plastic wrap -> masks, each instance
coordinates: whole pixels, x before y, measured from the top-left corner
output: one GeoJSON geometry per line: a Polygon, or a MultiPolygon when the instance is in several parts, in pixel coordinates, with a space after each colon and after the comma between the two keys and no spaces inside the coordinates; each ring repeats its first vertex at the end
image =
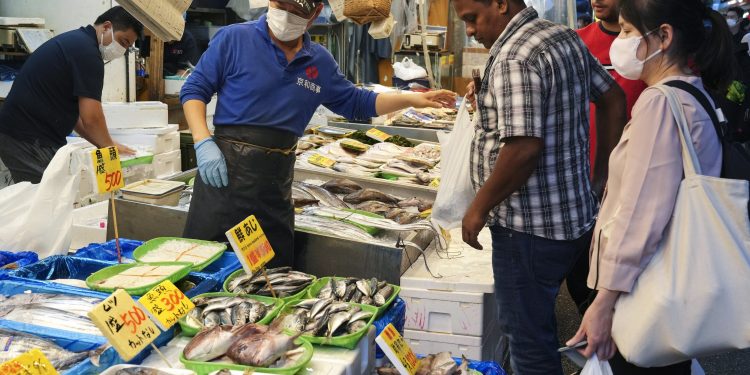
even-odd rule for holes
{"type": "MultiPolygon", "coordinates": [[[[77,250],[73,256],[77,257],[107,261],[117,261],[117,253],[115,240],[111,240],[105,243],[92,243],[87,246],[77,250]]],[[[132,254],[135,249],[143,243],[143,241],[124,239],[120,238],[121,256],[128,259],[132,262],[133,260],[132,254]]]]}
{"type": "MultiPolygon", "coordinates": [[[[390,309],[380,318],[373,323],[376,329],[376,336],[382,332],[388,324],[393,324],[397,331],[403,335],[406,318],[406,304],[404,300],[399,297],[397,297],[393,302],[390,309]]],[[[376,345],[376,358],[383,358],[385,355],[380,348],[376,345]]]]}
{"type": "Polygon", "coordinates": [[[14,252],[0,251],[0,273],[5,273],[9,272],[13,270],[38,261],[38,256],[36,253],[27,251],[23,252],[14,252]]]}
{"type": "MultiPolygon", "coordinates": [[[[9,273],[10,278],[22,282],[26,280],[41,283],[35,285],[49,285],[51,289],[60,290],[88,291],[89,290],[48,281],[56,279],[75,279],[84,280],[93,273],[116,263],[111,262],[70,256],[52,256],[9,273]]],[[[195,284],[193,288],[185,292],[186,296],[190,297],[217,290],[220,286],[219,279],[205,273],[191,272],[177,284],[179,288],[181,282],[189,282],[195,284]]],[[[104,298],[109,294],[91,291],[98,298],[104,298]]]]}

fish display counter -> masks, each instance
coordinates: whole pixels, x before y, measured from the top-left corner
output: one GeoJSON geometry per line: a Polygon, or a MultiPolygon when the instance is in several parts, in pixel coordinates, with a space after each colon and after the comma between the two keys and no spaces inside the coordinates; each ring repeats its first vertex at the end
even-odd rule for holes
{"type": "Polygon", "coordinates": [[[328,126],[349,129],[356,131],[367,131],[374,128],[392,135],[399,135],[408,139],[415,140],[419,140],[429,142],[438,142],[437,132],[442,130],[437,129],[410,127],[406,127],[395,125],[382,125],[335,121],[329,121],[328,126]]]}

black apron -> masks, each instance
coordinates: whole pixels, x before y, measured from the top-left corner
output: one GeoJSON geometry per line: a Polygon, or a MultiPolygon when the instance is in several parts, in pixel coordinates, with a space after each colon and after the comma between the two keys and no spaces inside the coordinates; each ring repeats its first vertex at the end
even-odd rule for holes
{"type": "Polygon", "coordinates": [[[293,266],[294,260],[294,210],[291,194],[291,187],[293,179],[297,138],[295,134],[286,131],[254,126],[216,126],[214,138],[225,159],[228,172],[229,186],[218,189],[204,183],[198,174],[195,180],[194,190],[183,237],[223,242],[227,241],[225,232],[251,215],[255,215],[275,252],[275,256],[268,267],[293,266]]]}

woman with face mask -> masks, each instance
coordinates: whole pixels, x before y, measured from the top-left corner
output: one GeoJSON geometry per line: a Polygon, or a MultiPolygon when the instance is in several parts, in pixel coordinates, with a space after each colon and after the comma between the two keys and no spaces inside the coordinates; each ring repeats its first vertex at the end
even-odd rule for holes
{"type": "Polygon", "coordinates": [[[317,108],[322,105],[350,119],[364,120],[407,107],[438,107],[455,105],[455,94],[445,91],[411,95],[379,94],[357,88],[344,78],[331,54],[320,45],[312,42],[306,32],[323,9],[322,0],[271,0],[267,14],[258,20],[224,27],[214,37],[181,91],[181,102],[194,139],[199,175],[196,180],[184,235],[189,238],[226,241],[225,232],[250,215],[255,215],[268,238],[276,255],[269,266],[292,266],[294,262],[294,213],[291,194],[297,139],[301,136],[317,108]],[[219,95],[214,119],[215,131],[211,136],[206,123],[206,105],[215,93],[219,95]]]}
{"type": "MultiPolygon", "coordinates": [[[[595,230],[590,255],[589,287],[597,290],[598,294],[586,312],[578,332],[567,344],[571,345],[584,340],[589,341],[583,353],[587,358],[596,353],[601,360],[610,359],[614,374],[691,374],[691,362],[678,363],[664,368],[643,369],[626,362],[618,352],[611,336],[611,330],[615,304],[621,294],[631,292],[636,281],[653,256],[671,218],[683,172],[681,149],[678,127],[665,95],[654,86],[677,80],[689,83],[705,94],[710,91],[723,92],[732,79],[734,62],[730,35],[726,21],[717,13],[707,8],[701,0],[620,0],[620,23],[623,29],[609,50],[612,64],[619,74],[628,79],[640,79],[649,86],[641,95],[634,106],[631,120],[626,127],[619,143],[610,155],[609,178],[595,230]]],[[[709,115],[695,97],[685,91],[674,89],[685,110],[691,135],[704,176],[720,176],[722,153],[720,143],[709,115]]]]}

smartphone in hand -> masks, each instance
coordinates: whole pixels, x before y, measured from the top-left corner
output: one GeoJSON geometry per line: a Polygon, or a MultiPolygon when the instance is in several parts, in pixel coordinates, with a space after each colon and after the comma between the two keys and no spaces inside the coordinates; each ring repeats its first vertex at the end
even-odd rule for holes
{"type": "Polygon", "coordinates": [[[559,348],[557,351],[567,356],[574,363],[582,368],[586,365],[587,359],[580,353],[576,350],[582,348],[587,345],[587,341],[585,340],[572,345],[559,348]]]}

